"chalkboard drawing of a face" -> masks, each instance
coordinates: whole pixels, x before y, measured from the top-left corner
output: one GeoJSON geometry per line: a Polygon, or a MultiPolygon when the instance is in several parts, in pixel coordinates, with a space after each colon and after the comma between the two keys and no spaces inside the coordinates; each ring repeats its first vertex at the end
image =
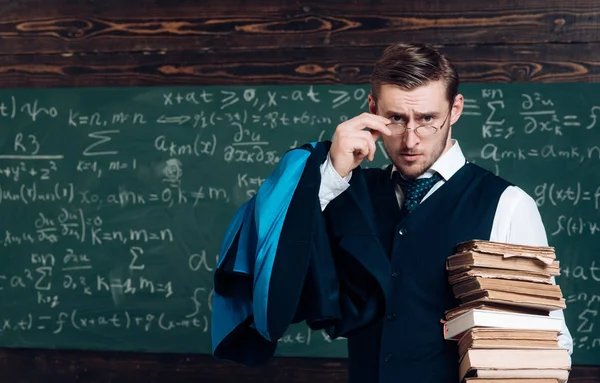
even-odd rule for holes
{"type": "Polygon", "coordinates": [[[179,184],[182,176],[182,163],[177,159],[172,158],[166,161],[165,166],[163,169],[163,173],[164,177],[163,181],[175,184],[179,184]]]}

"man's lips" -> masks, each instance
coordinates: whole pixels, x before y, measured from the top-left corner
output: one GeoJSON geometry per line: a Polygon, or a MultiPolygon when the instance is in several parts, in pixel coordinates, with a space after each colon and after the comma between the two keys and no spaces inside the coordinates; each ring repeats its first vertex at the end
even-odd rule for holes
{"type": "Polygon", "coordinates": [[[421,155],[422,154],[416,153],[401,153],[401,155],[405,160],[410,161],[414,161],[418,159],[421,155]]]}

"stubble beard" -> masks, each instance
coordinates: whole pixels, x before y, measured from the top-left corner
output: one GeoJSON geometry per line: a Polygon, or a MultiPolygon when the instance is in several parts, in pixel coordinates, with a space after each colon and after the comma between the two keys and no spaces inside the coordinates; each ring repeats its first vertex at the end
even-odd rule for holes
{"type": "Polygon", "coordinates": [[[402,155],[399,153],[403,150],[392,148],[396,151],[392,154],[388,145],[384,145],[387,154],[393,164],[406,179],[416,179],[427,171],[441,156],[444,152],[447,143],[450,130],[446,128],[437,134],[444,132],[444,138],[434,147],[429,155],[424,156],[417,161],[412,163],[405,163],[401,162],[402,155]]]}

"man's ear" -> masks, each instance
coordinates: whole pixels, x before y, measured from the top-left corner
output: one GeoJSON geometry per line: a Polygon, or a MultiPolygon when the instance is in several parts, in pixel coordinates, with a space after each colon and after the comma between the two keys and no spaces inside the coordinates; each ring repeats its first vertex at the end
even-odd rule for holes
{"type": "Polygon", "coordinates": [[[451,111],[451,119],[450,124],[453,125],[457,122],[461,115],[463,110],[464,104],[464,98],[462,94],[457,94],[454,100],[451,111]]]}
{"type": "Polygon", "coordinates": [[[369,109],[369,113],[373,114],[377,114],[377,107],[375,99],[373,95],[371,94],[369,94],[368,99],[369,109]]]}

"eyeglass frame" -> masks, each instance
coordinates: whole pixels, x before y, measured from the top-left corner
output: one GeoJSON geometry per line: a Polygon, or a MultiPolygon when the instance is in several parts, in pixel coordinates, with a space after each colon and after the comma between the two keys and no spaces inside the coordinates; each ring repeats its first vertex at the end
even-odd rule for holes
{"type": "Polygon", "coordinates": [[[445,124],[451,114],[451,112],[454,102],[452,102],[444,119],[439,128],[433,125],[420,125],[416,127],[411,128],[404,126],[399,123],[393,122],[389,124],[386,124],[386,126],[395,125],[401,126],[404,130],[400,133],[394,134],[392,130],[392,136],[398,136],[402,135],[406,133],[410,130],[414,131],[419,137],[427,137],[435,135],[445,124]],[[418,133],[418,129],[422,127],[430,127],[436,130],[432,133],[424,136],[418,133]]]}

